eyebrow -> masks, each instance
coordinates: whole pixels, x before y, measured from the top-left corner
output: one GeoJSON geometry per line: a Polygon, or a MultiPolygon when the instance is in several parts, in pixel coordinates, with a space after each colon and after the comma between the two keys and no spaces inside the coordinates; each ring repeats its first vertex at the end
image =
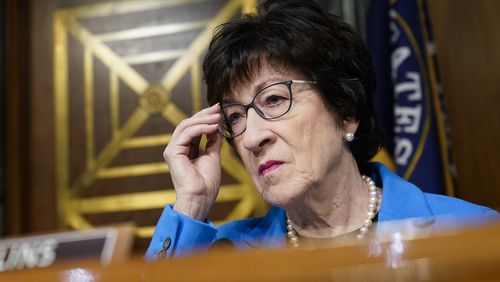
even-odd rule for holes
{"type": "MultiPolygon", "coordinates": [[[[274,76],[269,79],[262,81],[254,86],[253,87],[252,92],[253,90],[253,95],[255,95],[264,88],[272,84],[277,83],[283,81],[287,81],[282,78],[274,77],[274,76]]],[[[231,96],[226,96],[221,99],[221,104],[240,104],[240,102],[239,102],[231,96]]]]}
{"type": "Polygon", "coordinates": [[[255,84],[254,90],[254,94],[256,94],[264,88],[275,83],[277,83],[283,81],[283,79],[274,77],[268,80],[265,80],[256,85],[255,84]]]}

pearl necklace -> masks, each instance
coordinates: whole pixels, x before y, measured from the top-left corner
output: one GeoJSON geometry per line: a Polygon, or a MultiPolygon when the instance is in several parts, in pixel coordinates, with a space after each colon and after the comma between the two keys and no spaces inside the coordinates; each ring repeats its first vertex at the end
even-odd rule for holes
{"type": "MultiPolygon", "coordinates": [[[[359,234],[357,236],[358,239],[362,239],[369,229],[373,222],[373,218],[375,217],[378,204],[378,192],[374,182],[371,178],[365,175],[362,175],[362,179],[368,184],[369,188],[369,199],[368,210],[366,214],[366,218],[363,222],[362,226],[358,230],[359,234]]],[[[290,244],[294,247],[298,247],[300,244],[298,235],[291,222],[288,216],[286,220],[287,226],[287,235],[290,241],[290,244]]]]}

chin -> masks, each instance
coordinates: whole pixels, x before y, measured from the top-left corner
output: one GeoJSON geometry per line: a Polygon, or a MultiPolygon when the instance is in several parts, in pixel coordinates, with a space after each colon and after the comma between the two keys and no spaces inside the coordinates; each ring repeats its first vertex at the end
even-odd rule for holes
{"type": "Polygon", "coordinates": [[[261,187],[260,192],[261,196],[267,204],[274,206],[284,207],[302,197],[302,193],[299,193],[300,189],[287,190],[287,184],[282,184],[280,185],[272,185],[264,187],[261,187]]]}

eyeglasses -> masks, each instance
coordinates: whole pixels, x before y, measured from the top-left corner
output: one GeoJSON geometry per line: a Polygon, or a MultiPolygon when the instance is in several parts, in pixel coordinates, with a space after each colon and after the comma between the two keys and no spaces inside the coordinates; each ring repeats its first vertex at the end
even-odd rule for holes
{"type": "Polygon", "coordinates": [[[241,134],[246,130],[247,114],[249,109],[253,108],[259,116],[266,120],[270,120],[278,118],[284,115],[290,110],[292,103],[292,84],[316,84],[316,81],[296,80],[289,80],[272,84],[260,90],[249,104],[245,105],[237,104],[232,104],[223,106],[221,111],[224,118],[224,121],[220,124],[219,129],[222,135],[228,138],[233,138],[241,134]]]}

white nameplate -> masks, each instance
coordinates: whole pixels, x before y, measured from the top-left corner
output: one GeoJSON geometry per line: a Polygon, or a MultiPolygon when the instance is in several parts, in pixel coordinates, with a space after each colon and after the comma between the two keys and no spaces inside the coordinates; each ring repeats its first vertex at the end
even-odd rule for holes
{"type": "MultiPolygon", "coordinates": [[[[0,272],[4,271],[17,270],[31,268],[40,268],[47,267],[57,262],[63,261],[86,260],[98,259],[103,263],[109,263],[115,251],[119,234],[118,228],[101,228],[84,231],[77,231],[57,233],[0,240],[0,272]]],[[[131,239],[128,238],[125,245],[130,245],[131,239]]],[[[130,246],[125,248],[130,250],[130,246]]]]}

